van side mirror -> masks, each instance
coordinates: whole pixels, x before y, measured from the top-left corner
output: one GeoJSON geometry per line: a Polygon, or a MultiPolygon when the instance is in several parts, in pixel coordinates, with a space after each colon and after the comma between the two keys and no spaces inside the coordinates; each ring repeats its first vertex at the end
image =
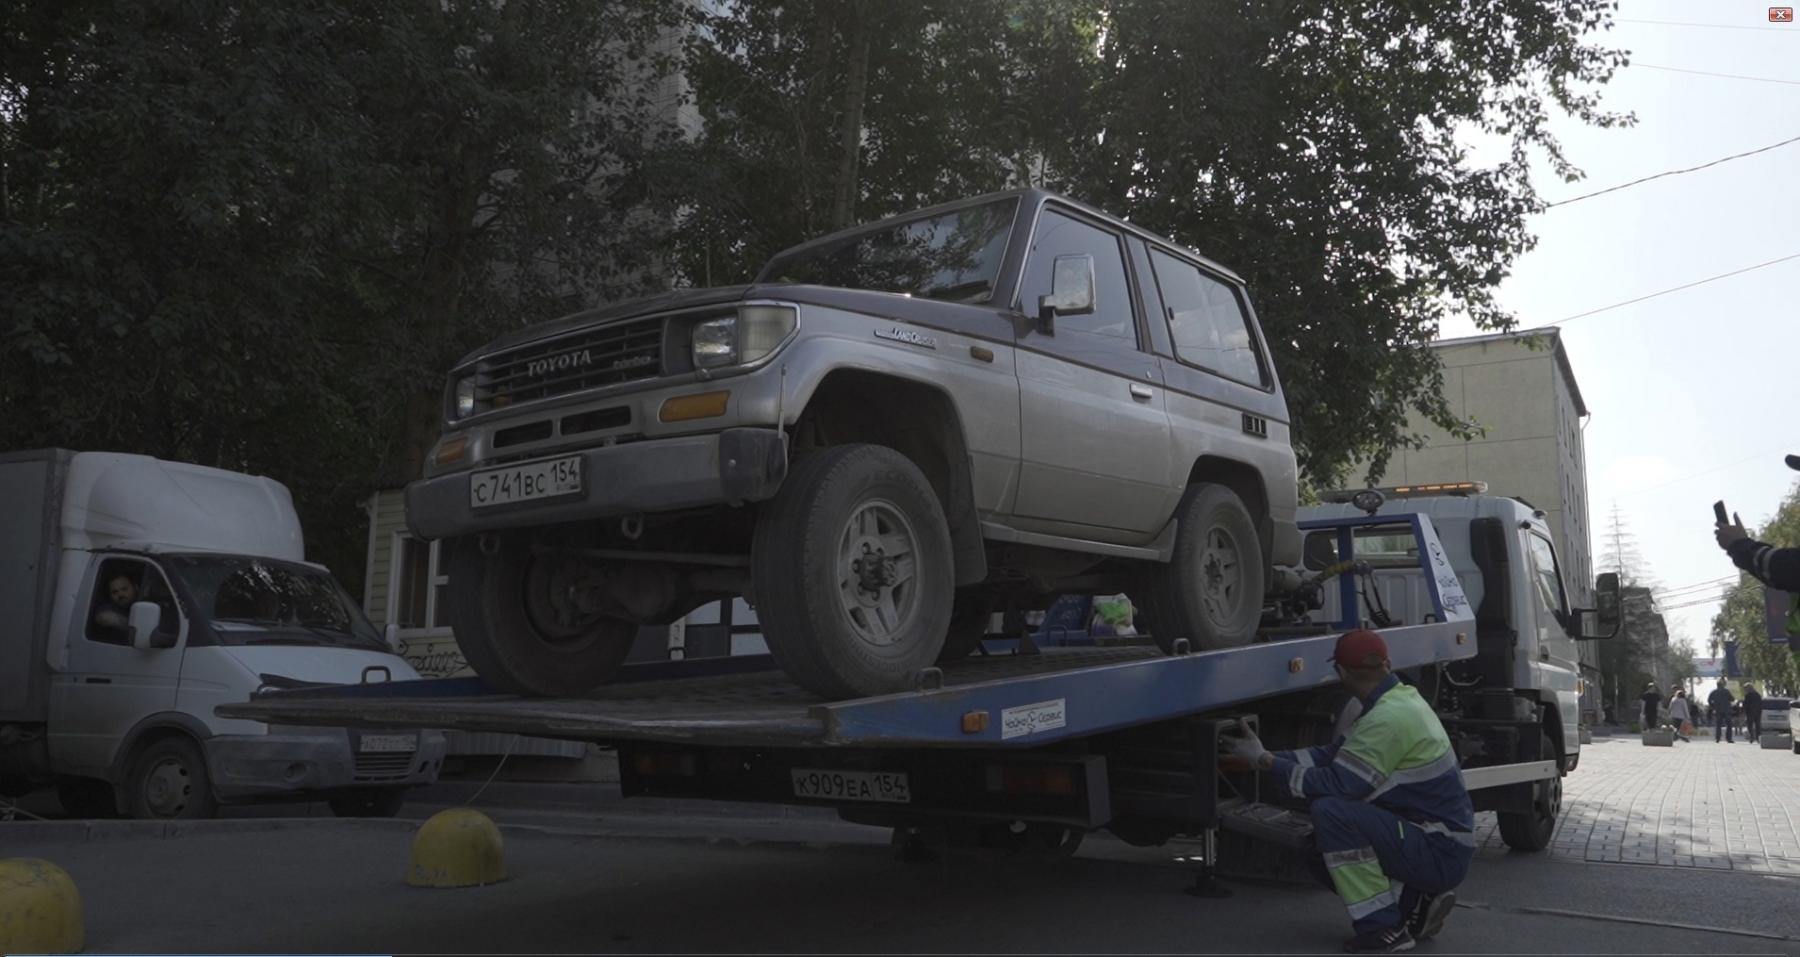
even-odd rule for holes
{"type": "Polygon", "coordinates": [[[1597,633],[1580,635],[1580,639],[1610,639],[1618,633],[1622,618],[1620,581],[1617,573],[1608,572],[1597,576],[1595,591],[1596,607],[1593,611],[1597,626],[1597,633]]]}
{"type": "Polygon", "coordinates": [[[174,643],[174,634],[159,634],[158,630],[161,624],[162,610],[156,603],[145,601],[137,601],[131,605],[128,614],[130,641],[132,646],[141,650],[148,650],[172,647],[174,643]]]}
{"type": "Polygon", "coordinates": [[[1067,254],[1056,256],[1053,265],[1051,294],[1040,297],[1038,304],[1038,331],[1054,335],[1054,320],[1057,315],[1090,315],[1095,309],[1095,274],[1093,257],[1088,254],[1067,254]]]}
{"type": "Polygon", "coordinates": [[[396,655],[401,654],[402,646],[399,634],[399,627],[397,623],[390,622],[385,625],[383,635],[385,644],[396,655]]]}

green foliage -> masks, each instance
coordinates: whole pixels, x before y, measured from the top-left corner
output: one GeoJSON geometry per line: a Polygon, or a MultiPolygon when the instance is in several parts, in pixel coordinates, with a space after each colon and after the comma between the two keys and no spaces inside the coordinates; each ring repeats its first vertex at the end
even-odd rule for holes
{"type": "Polygon", "coordinates": [[[1603,0],[1512,0],[1455,6],[1349,0],[1299,6],[1240,0],[948,0],[691,4],[685,0],[494,2],[487,0],[282,0],[250,5],[210,0],[0,0],[0,447],[55,445],[135,451],[275,475],[295,489],[315,552],[353,581],[362,566],[360,496],[414,476],[435,427],[444,373],[459,354],[507,328],[669,283],[741,282],[774,251],[844,223],[1028,181],[1063,190],[1215,256],[1248,278],[1289,396],[1302,465],[1311,487],[1335,487],[1354,460],[1382,468],[1415,408],[1453,430],[1427,343],[1446,314],[1464,311],[1486,329],[1510,325],[1492,292],[1530,241],[1525,216],[1541,208],[1525,162],[1537,150],[1571,175],[1544,123],[1553,108],[1608,126],[1589,93],[1623,58],[1583,42],[1611,15],[1603,0]],[[1466,126],[1512,143],[1499,166],[1477,167],[1453,139],[1466,126]],[[702,125],[697,136],[672,127],[684,88],[702,125]]]}
{"type": "Polygon", "coordinates": [[[416,476],[447,366],[460,352],[517,323],[611,291],[629,291],[649,279],[626,217],[643,151],[659,141],[645,120],[660,68],[647,42],[675,20],[668,3],[527,3],[313,0],[248,5],[198,0],[91,0],[52,4],[10,0],[0,7],[0,299],[0,449],[49,445],[137,452],[274,475],[293,487],[316,554],[353,579],[361,569],[362,516],[354,504],[374,487],[416,476]]]}
{"type": "MultiPolygon", "coordinates": [[[[1788,648],[1770,644],[1767,635],[1763,585],[1746,573],[1740,573],[1739,581],[1727,590],[1724,602],[1712,622],[1712,636],[1721,641],[1736,641],[1738,661],[1746,679],[1764,683],[1763,690],[1800,691],[1800,665],[1788,648]]],[[[1752,533],[1757,540],[1783,547],[1800,547],[1800,483],[1789,491],[1769,525],[1752,533]]]]}

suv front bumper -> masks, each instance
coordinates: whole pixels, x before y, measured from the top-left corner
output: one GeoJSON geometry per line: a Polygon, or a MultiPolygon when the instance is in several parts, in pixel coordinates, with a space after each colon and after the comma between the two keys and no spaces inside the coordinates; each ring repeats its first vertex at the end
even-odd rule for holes
{"type": "Polygon", "coordinates": [[[470,470],[415,481],[405,488],[408,529],[421,538],[442,539],[478,532],[764,500],[773,496],[787,473],[787,451],[784,433],[776,429],[735,428],[709,434],[643,440],[568,453],[582,457],[583,490],[576,495],[479,509],[470,506],[470,470]]]}

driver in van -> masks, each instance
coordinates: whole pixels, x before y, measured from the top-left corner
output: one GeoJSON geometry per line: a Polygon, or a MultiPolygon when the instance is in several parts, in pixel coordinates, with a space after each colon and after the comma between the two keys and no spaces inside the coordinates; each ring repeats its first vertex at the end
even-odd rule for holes
{"type": "Polygon", "coordinates": [[[94,613],[92,620],[95,627],[99,630],[122,635],[128,632],[130,607],[138,599],[138,591],[135,583],[129,575],[121,573],[110,577],[106,584],[107,603],[100,604],[94,613]]]}

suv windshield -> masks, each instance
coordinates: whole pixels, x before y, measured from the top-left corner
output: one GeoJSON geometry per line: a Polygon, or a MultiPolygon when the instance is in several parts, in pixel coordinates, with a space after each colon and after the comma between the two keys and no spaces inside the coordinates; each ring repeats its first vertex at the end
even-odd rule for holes
{"type": "Polygon", "coordinates": [[[283,644],[332,645],[369,650],[388,650],[377,632],[330,574],[308,566],[270,559],[235,556],[176,556],[169,562],[176,575],[184,582],[200,610],[211,620],[219,642],[225,645],[283,644]]]}
{"type": "Polygon", "coordinates": [[[910,294],[917,297],[968,303],[983,302],[991,297],[1019,202],[1014,197],[897,224],[886,224],[775,258],[763,269],[759,282],[809,284],[910,294]]]}

